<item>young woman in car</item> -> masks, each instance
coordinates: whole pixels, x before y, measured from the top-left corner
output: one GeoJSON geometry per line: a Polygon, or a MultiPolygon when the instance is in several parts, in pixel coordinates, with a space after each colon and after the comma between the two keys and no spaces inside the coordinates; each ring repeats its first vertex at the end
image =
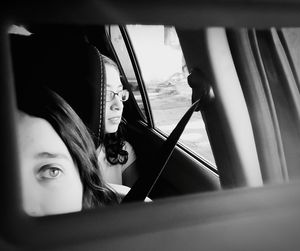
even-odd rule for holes
{"type": "Polygon", "coordinates": [[[99,169],[95,147],[90,135],[82,121],[68,104],[59,96],[55,93],[47,89],[40,89],[36,87],[33,90],[26,90],[27,94],[23,91],[18,95],[17,132],[19,146],[20,162],[20,173],[22,188],[23,207],[26,213],[32,216],[39,216],[64,213],[75,212],[80,210],[118,203],[118,197],[104,182],[99,169]]]}
{"type": "Polygon", "coordinates": [[[124,89],[120,79],[120,75],[118,67],[116,63],[106,56],[102,55],[105,70],[106,84],[106,93],[105,124],[104,126],[105,130],[104,138],[97,150],[99,155],[98,158],[103,176],[106,181],[111,183],[131,186],[133,181],[136,177],[136,165],[135,167],[136,156],[134,150],[130,144],[125,140],[122,122],[123,103],[129,98],[129,92],[124,89]]]}

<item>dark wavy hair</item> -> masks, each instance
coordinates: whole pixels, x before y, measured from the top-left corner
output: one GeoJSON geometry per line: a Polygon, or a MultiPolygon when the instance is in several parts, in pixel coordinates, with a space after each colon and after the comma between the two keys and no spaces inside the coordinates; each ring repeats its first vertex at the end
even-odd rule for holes
{"type": "Polygon", "coordinates": [[[95,207],[113,204],[117,204],[119,200],[118,196],[110,189],[106,185],[101,175],[94,144],[90,135],[87,129],[79,117],[71,107],[67,103],[64,99],[54,92],[46,88],[35,87],[30,90],[28,88],[20,93],[17,92],[18,108],[22,111],[30,115],[44,119],[49,122],[65,144],[68,149],[73,160],[78,169],[83,188],[83,194],[82,205],[83,209],[95,208],[95,207]]]}
{"type": "MultiPolygon", "coordinates": [[[[106,158],[108,162],[112,165],[120,164],[124,165],[123,164],[127,163],[128,159],[128,153],[127,151],[123,149],[126,141],[124,136],[125,134],[125,127],[122,121],[118,128],[118,131],[114,133],[108,133],[104,134],[103,143],[103,145],[105,149],[106,158]]],[[[119,69],[117,65],[113,60],[106,56],[102,54],[103,62],[105,66],[109,65],[115,68],[118,72],[120,75],[120,73],[119,69]]]]}
{"type": "Polygon", "coordinates": [[[125,144],[125,138],[123,137],[124,133],[124,129],[123,124],[120,124],[117,132],[113,133],[108,133],[104,135],[103,146],[104,144],[105,150],[106,158],[108,162],[112,165],[121,164],[125,164],[128,160],[128,153],[127,151],[123,149],[125,144]]]}

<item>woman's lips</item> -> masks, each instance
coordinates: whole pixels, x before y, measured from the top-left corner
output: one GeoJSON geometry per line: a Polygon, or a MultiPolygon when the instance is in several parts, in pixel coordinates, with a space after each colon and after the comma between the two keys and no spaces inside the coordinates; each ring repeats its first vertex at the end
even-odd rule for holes
{"type": "Polygon", "coordinates": [[[108,119],[111,123],[116,124],[118,124],[120,122],[121,118],[122,117],[116,116],[114,117],[112,117],[108,119]]]}

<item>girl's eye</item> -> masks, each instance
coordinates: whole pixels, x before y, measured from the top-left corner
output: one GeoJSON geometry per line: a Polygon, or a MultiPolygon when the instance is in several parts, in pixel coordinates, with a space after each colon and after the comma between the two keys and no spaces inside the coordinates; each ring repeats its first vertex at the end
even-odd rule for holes
{"type": "Polygon", "coordinates": [[[50,179],[55,179],[59,177],[62,173],[62,171],[61,169],[57,167],[51,166],[46,165],[46,166],[41,167],[38,173],[38,175],[41,180],[50,179]]]}

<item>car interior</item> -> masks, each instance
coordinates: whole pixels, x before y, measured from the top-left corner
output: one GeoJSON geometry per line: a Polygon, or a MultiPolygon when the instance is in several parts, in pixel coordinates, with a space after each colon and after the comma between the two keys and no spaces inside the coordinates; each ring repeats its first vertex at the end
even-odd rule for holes
{"type": "Polygon", "coordinates": [[[6,144],[1,152],[2,168],[0,183],[2,197],[0,249],[7,250],[29,249],[102,250],[257,250],[296,250],[300,246],[298,235],[300,228],[299,220],[300,130],[300,55],[299,4],[293,1],[214,1],[210,2],[189,0],[184,3],[179,1],[154,3],[148,0],[123,2],[91,1],[76,1],[72,3],[25,1],[21,3],[7,2],[1,11],[1,29],[0,44],[1,52],[0,95],[1,137],[6,144]],[[129,189],[119,205],[66,214],[37,217],[27,216],[23,209],[16,132],[16,105],[23,95],[30,96],[34,105],[37,83],[48,87],[63,97],[77,113],[87,127],[96,146],[100,144],[105,108],[105,74],[101,53],[117,62],[123,87],[129,91],[129,99],[124,104],[122,123],[126,129],[127,139],[134,148],[137,158],[136,170],[127,169],[124,175],[124,183],[129,189]],[[176,55],[180,64],[180,75],[169,74],[166,81],[157,81],[157,86],[146,79],[159,68],[166,72],[172,61],[164,61],[164,55],[176,55]],[[212,159],[186,144],[182,135],[188,132],[190,137],[199,140],[193,130],[200,132],[200,126],[207,136],[212,159]],[[172,126],[158,123],[158,113],[165,109],[167,113],[160,115],[163,122],[169,119],[166,114],[178,111],[178,116],[172,126]],[[153,34],[162,34],[163,44],[170,51],[159,58],[160,46],[153,34]],[[152,54],[153,61],[141,58],[147,53],[152,54]],[[186,88],[187,98],[182,98],[180,88],[186,88]],[[182,108],[177,104],[184,99],[187,105],[182,108]],[[193,118],[200,115],[203,126],[193,118]],[[151,199],[152,203],[143,203],[146,197],[151,199]],[[188,73],[183,81],[185,66],[188,73]],[[160,101],[156,108],[153,100],[160,101]]]}

